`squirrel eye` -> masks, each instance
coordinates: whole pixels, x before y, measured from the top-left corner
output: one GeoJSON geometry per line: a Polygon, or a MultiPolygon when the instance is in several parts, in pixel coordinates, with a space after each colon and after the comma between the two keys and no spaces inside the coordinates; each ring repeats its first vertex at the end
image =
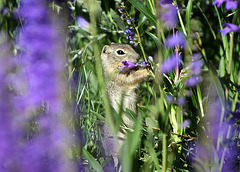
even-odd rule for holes
{"type": "Polygon", "coordinates": [[[124,55],[126,53],[122,50],[118,50],[117,53],[119,55],[124,55]]]}

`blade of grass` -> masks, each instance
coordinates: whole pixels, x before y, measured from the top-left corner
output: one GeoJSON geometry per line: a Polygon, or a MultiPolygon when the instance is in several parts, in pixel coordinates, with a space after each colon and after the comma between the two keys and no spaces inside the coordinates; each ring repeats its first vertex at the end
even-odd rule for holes
{"type": "Polygon", "coordinates": [[[208,19],[201,8],[199,4],[197,4],[198,9],[199,9],[207,23],[214,38],[215,41],[216,39],[216,34],[215,34],[213,29],[208,19]]]}
{"type": "Polygon", "coordinates": [[[141,3],[136,0],[129,0],[130,3],[142,13],[143,13],[154,26],[156,26],[156,18],[148,8],[141,3]]]}
{"type": "Polygon", "coordinates": [[[154,41],[158,48],[159,46],[160,48],[160,42],[157,37],[157,36],[148,31],[145,32],[154,40],[154,41]]]}
{"type": "Polygon", "coordinates": [[[98,172],[103,172],[103,170],[101,166],[98,161],[96,161],[94,157],[84,148],[81,150],[83,151],[83,155],[84,155],[86,159],[88,159],[89,162],[92,167],[92,168],[98,172]]]}
{"type": "Polygon", "coordinates": [[[192,10],[192,6],[193,0],[189,0],[187,5],[185,18],[186,22],[186,27],[188,35],[190,34],[190,21],[191,23],[190,19],[192,10]]]}

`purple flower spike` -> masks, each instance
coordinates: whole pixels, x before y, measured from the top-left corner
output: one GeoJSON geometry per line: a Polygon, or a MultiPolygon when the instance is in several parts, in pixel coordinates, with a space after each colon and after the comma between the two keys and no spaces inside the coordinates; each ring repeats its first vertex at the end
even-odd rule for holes
{"type": "Polygon", "coordinates": [[[175,36],[173,35],[168,36],[166,39],[166,45],[168,48],[172,48],[176,46],[177,45],[181,46],[179,47],[184,47],[185,43],[185,39],[183,34],[181,33],[177,34],[175,36]]]}
{"type": "Polygon", "coordinates": [[[139,63],[134,63],[130,61],[122,61],[123,64],[121,69],[118,70],[123,71],[134,68],[141,65],[137,64],[139,63]]]}
{"type": "Polygon", "coordinates": [[[160,7],[161,6],[168,4],[172,4],[173,2],[173,0],[160,0],[159,3],[160,7]]]}
{"type": "Polygon", "coordinates": [[[191,64],[192,73],[195,75],[197,75],[201,73],[203,64],[204,64],[202,60],[198,60],[200,61],[193,61],[191,64]]]}
{"type": "Polygon", "coordinates": [[[186,98],[184,97],[179,97],[177,100],[177,104],[181,106],[184,106],[186,102],[186,98]]]}
{"type": "Polygon", "coordinates": [[[88,28],[89,24],[89,22],[82,17],[80,16],[76,18],[78,19],[75,21],[77,21],[77,25],[81,28],[84,29],[88,28]]]}
{"type": "Polygon", "coordinates": [[[185,129],[186,128],[191,125],[191,121],[187,119],[188,120],[184,120],[182,123],[181,125],[180,123],[181,128],[185,129]]]}
{"type": "Polygon", "coordinates": [[[194,60],[198,60],[201,56],[201,54],[200,53],[196,53],[192,55],[192,59],[194,60]]]}
{"type": "Polygon", "coordinates": [[[177,65],[179,65],[179,57],[175,57],[177,56],[174,54],[172,55],[162,63],[161,68],[162,73],[168,73],[172,71],[172,70],[176,68],[177,65]]]}
{"type": "Polygon", "coordinates": [[[225,8],[228,10],[232,9],[236,9],[238,5],[238,0],[233,1],[235,0],[228,0],[227,2],[226,0],[226,4],[225,8]]]}
{"type": "Polygon", "coordinates": [[[147,61],[143,61],[142,63],[142,67],[146,68],[148,63],[147,61]]]}
{"type": "Polygon", "coordinates": [[[220,7],[222,3],[226,1],[227,0],[216,0],[211,4],[213,5],[217,5],[218,9],[220,7]]]}
{"type": "Polygon", "coordinates": [[[198,76],[193,76],[187,80],[186,85],[188,87],[194,87],[195,86],[202,81],[202,77],[198,76]]]}
{"type": "Polygon", "coordinates": [[[125,33],[128,35],[132,36],[136,35],[129,29],[125,29],[125,33]]]}
{"type": "Polygon", "coordinates": [[[118,9],[119,13],[123,13],[123,8],[122,7],[118,9]]]}
{"type": "Polygon", "coordinates": [[[167,102],[172,103],[174,102],[174,97],[172,95],[168,94],[167,93],[165,97],[167,101],[167,102]]]}
{"type": "Polygon", "coordinates": [[[160,18],[163,22],[168,28],[172,28],[177,24],[178,20],[177,14],[177,10],[175,6],[171,4],[165,4],[167,5],[162,5],[162,9],[161,11],[160,18]]]}
{"type": "Polygon", "coordinates": [[[130,19],[126,19],[128,20],[126,21],[128,25],[131,25],[131,20],[130,19]]]}
{"type": "Polygon", "coordinates": [[[220,32],[221,32],[223,36],[229,33],[230,32],[240,32],[240,28],[236,25],[231,23],[224,23],[221,25],[225,26],[225,28],[220,30],[220,32]]]}

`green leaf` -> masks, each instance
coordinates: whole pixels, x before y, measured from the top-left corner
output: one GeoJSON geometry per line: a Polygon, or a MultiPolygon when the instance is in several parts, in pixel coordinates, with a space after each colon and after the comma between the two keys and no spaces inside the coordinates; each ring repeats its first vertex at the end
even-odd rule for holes
{"type": "Polygon", "coordinates": [[[145,32],[154,40],[154,41],[158,48],[159,46],[160,48],[160,42],[156,35],[155,35],[148,31],[145,32]]]}
{"type": "Polygon", "coordinates": [[[133,132],[129,132],[127,135],[127,138],[124,144],[122,149],[123,151],[122,157],[123,171],[129,172],[132,171],[133,159],[135,153],[138,145],[140,144],[141,133],[142,129],[142,118],[143,117],[139,116],[134,126],[134,128],[133,132]]]}
{"type": "Polygon", "coordinates": [[[155,26],[156,26],[156,18],[148,8],[141,3],[136,0],[129,0],[130,3],[142,13],[146,16],[149,21],[155,26]]]}
{"type": "Polygon", "coordinates": [[[187,6],[185,20],[186,18],[187,32],[189,36],[190,33],[190,20],[192,8],[192,4],[193,0],[189,0],[187,6]]]}
{"type": "Polygon", "coordinates": [[[222,56],[220,61],[219,70],[219,75],[220,77],[224,77],[225,75],[225,60],[224,56],[222,56]]]}
{"type": "Polygon", "coordinates": [[[93,168],[98,172],[103,172],[103,170],[101,166],[97,160],[85,149],[83,147],[82,152],[83,150],[83,155],[84,155],[87,160],[88,158],[88,160],[90,163],[92,167],[93,168]]]}
{"type": "Polygon", "coordinates": [[[123,21],[117,13],[112,9],[110,9],[110,13],[114,22],[115,22],[117,26],[120,30],[124,30],[125,28],[124,22],[123,21]]]}
{"type": "Polygon", "coordinates": [[[199,4],[197,4],[197,5],[203,16],[206,21],[207,22],[211,32],[215,40],[216,40],[216,35],[208,19],[201,8],[199,4]]]}

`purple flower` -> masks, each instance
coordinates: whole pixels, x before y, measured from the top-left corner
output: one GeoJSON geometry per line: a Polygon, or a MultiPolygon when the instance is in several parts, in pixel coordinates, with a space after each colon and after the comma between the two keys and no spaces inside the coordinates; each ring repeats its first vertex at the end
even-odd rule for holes
{"type": "Polygon", "coordinates": [[[125,29],[125,33],[128,35],[132,36],[136,35],[129,29],[125,29]]]}
{"type": "Polygon", "coordinates": [[[222,3],[226,1],[227,0],[216,0],[211,4],[213,5],[217,5],[218,9],[220,7],[222,3]]]}
{"type": "Polygon", "coordinates": [[[118,70],[123,71],[131,69],[141,65],[137,64],[139,63],[134,63],[130,61],[122,61],[122,65],[123,64],[121,69],[118,70]]]}
{"type": "Polygon", "coordinates": [[[123,8],[121,7],[118,9],[119,13],[123,13],[123,8]]]}
{"type": "Polygon", "coordinates": [[[172,4],[173,2],[173,0],[160,0],[159,3],[160,7],[161,6],[168,4],[172,4]]]}
{"type": "Polygon", "coordinates": [[[221,32],[223,36],[229,33],[230,32],[240,32],[240,28],[236,25],[231,23],[223,23],[222,25],[226,27],[224,29],[220,29],[220,33],[221,32]]]}
{"type": "Polygon", "coordinates": [[[69,171],[70,162],[63,156],[66,152],[67,144],[66,140],[71,139],[67,136],[68,132],[66,126],[62,124],[62,119],[60,113],[64,113],[64,102],[62,98],[65,86],[62,80],[62,73],[64,70],[65,61],[64,52],[65,47],[64,46],[63,36],[55,29],[60,27],[59,21],[55,18],[54,23],[51,19],[50,14],[51,14],[47,6],[47,0],[28,0],[23,2],[20,8],[21,14],[24,20],[23,28],[19,34],[17,42],[22,51],[19,56],[19,62],[21,62],[21,69],[20,78],[25,81],[26,90],[19,99],[24,102],[22,115],[31,114],[34,112],[36,120],[38,120],[38,130],[34,137],[24,143],[18,152],[21,156],[19,162],[18,171],[34,171],[38,172],[43,171],[69,171]],[[40,113],[38,109],[40,107],[44,108],[40,113]]]}
{"type": "Polygon", "coordinates": [[[169,28],[172,28],[176,26],[174,25],[176,25],[178,21],[177,10],[175,6],[171,4],[168,4],[168,3],[164,5],[161,5],[160,18],[165,25],[166,26],[169,28]]]}
{"type": "Polygon", "coordinates": [[[9,9],[7,8],[3,8],[1,11],[2,16],[5,16],[9,13],[9,9]]]}
{"type": "Polygon", "coordinates": [[[193,76],[191,77],[187,80],[186,85],[188,87],[194,87],[195,86],[202,81],[202,77],[200,76],[193,76]]]}
{"type": "Polygon", "coordinates": [[[160,69],[162,73],[168,73],[170,72],[178,66],[179,66],[180,63],[179,56],[176,56],[176,54],[174,54],[172,55],[164,61],[163,62],[160,69]]]}
{"type": "Polygon", "coordinates": [[[168,101],[166,102],[173,103],[174,101],[174,97],[172,95],[168,94],[166,94],[165,99],[168,101]]]}
{"type": "Polygon", "coordinates": [[[225,9],[226,8],[228,10],[233,9],[237,9],[238,4],[238,0],[227,0],[226,3],[225,9]]]}
{"type": "Polygon", "coordinates": [[[7,172],[13,169],[17,169],[17,163],[20,159],[19,154],[20,142],[23,132],[23,125],[22,120],[26,117],[19,113],[14,107],[15,105],[14,99],[15,97],[15,92],[10,90],[9,87],[12,83],[11,79],[9,76],[9,71],[15,67],[14,59],[11,53],[10,47],[8,44],[8,40],[4,34],[0,33],[0,65],[1,63],[0,72],[0,139],[0,167],[0,171],[7,172]]]}
{"type": "Polygon", "coordinates": [[[131,35],[126,38],[130,40],[130,41],[134,41],[135,40],[135,36],[131,36],[131,35]]]}
{"type": "Polygon", "coordinates": [[[133,23],[135,22],[135,18],[133,16],[131,19],[132,24],[133,23]]]}
{"type": "Polygon", "coordinates": [[[76,21],[78,26],[83,29],[87,29],[89,26],[89,22],[82,17],[80,16],[78,16],[76,21]]]}
{"type": "Polygon", "coordinates": [[[183,34],[182,33],[178,33],[175,35],[171,35],[166,38],[166,45],[168,48],[172,48],[178,45],[178,46],[183,47],[184,47],[185,43],[185,39],[183,34]]]}
{"type": "Polygon", "coordinates": [[[180,125],[180,127],[184,129],[188,127],[190,124],[191,126],[191,122],[188,118],[187,120],[184,120],[180,125]]]}
{"type": "Polygon", "coordinates": [[[203,64],[204,64],[202,60],[197,60],[199,61],[192,61],[191,64],[192,73],[195,75],[197,75],[201,73],[203,64]]]}
{"type": "Polygon", "coordinates": [[[218,9],[224,1],[225,3],[226,1],[226,5],[225,8],[228,10],[232,9],[236,9],[238,4],[238,0],[216,0],[211,4],[216,5],[217,5],[218,9]]]}
{"type": "Polygon", "coordinates": [[[184,106],[186,102],[186,98],[184,97],[179,97],[177,100],[177,104],[181,106],[184,106]]]}
{"type": "Polygon", "coordinates": [[[142,67],[146,68],[148,63],[147,61],[143,61],[142,63],[142,67]]]}
{"type": "Polygon", "coordinates": [[[201,56],[201,54],[199,53],[194,53],[196,54],[192,54],[192,59],[194,60],[198,60],[201,56]]]}
{"type": "Polygon", "coordinates": [[[128,25],[131,25],[132,24],[130,19],[127,19],[126,21],[128,25]]]}

